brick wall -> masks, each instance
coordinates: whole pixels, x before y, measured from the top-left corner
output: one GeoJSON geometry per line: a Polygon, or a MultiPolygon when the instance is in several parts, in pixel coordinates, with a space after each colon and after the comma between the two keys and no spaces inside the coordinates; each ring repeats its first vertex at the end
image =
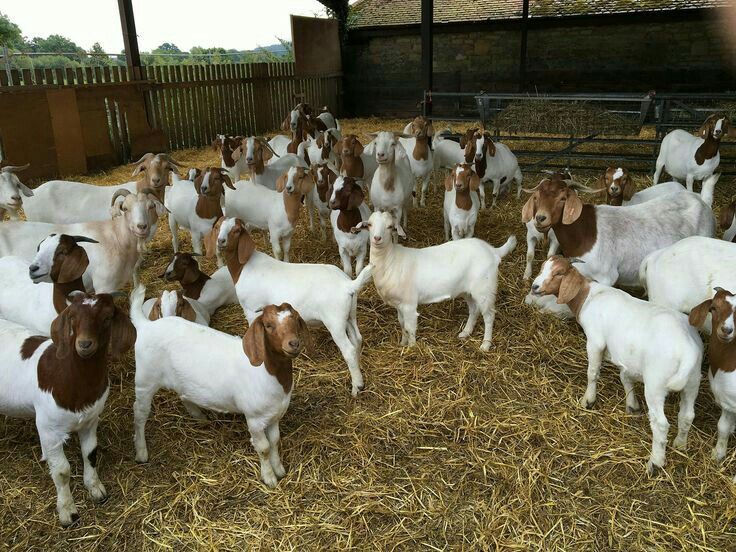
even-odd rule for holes
{"type": "MultiPolygon", "coordinates": [[[[700,19],[689,21],[637,21],[636,16],[630,16],[627,23],[563,26],[530,30],[528,36],[527,89],[548,92],[645,92],[651,89],[663,91],[723,91],[734,89],[732,68],[736,60],[736,52],[723,40],[717,22],[700,19]]],[[[420,70],[421,52],[419,28],[392,36],[370,36],[355,30],[350,35],[345,57],[345,73],[346,107],[356,115],[413,114],[422,93],[420,70]]],[[[520,30],[506,30],[501,27],[493,30],[451,31],[435,31],[434,42],[435,90],[473,92],[481,90],[512,92],[518,91],[520,40],[520,30]]]]}

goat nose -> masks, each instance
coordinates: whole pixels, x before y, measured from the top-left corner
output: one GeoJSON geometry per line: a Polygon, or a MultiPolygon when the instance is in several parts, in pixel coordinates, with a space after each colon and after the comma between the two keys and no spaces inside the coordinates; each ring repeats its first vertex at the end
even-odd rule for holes
{"type": "Polygon", "coordinates": [[[725,335],[730,335],[734,330],[733,328],[723,327],[722,328],[722,333],[725,335]]]}
{"type": "Polygon", "coordinates": [[[546,215],[540,214],[538,215],[536,215],[535,220],[539,223],[543,223],[546,219],[547,218],[546,215]]]}
{"type": "Polygon", "coordinates": [[[147,230],[148,226],[148,224],[143,223],[139,223],[138,225],[137,223],[137,228],[142,231],[147,230]]]}
{"type": "Polygon", "coordinates": [[[29,272],[32,273],[33,273],[39,270],[39,265],[34,263],[29,266],[29,272]]]}
{"type": "Polygon", "coordinates": [[[301,345],[301,340],[299,339],[294,339],[289,341],[289,346],[293,349],[298,349],[301,345]]]}
{"type": "Polygon", "coordinates": [[[537,284],[533,284],[531,289],[533,290],[531,291],[537,292],[539,290],[540,286],[537,284]]]}
{"type": "Polygon", "coordinates": [[[14,195],[10,198],[15,201],[20,201],[21,199],[22,198],[18,195],[14,195]]]}
{"type": "Polygon", "coordinates": [[[90,340],[83,340],[78,342],[80,348],[84,350],[89,349],[92,345],[92,341],[90,340]]]}

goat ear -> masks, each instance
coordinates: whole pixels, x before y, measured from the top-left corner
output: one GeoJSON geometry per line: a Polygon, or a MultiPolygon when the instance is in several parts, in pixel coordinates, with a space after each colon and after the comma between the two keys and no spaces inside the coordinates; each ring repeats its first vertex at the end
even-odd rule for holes
{"type": "Polygon", "coordinates": [[[250,325],[243,338],[243,349],[252,366],[259,366],[264,363],[265,357],[265,331],[261,315],[250,325]]]}
{"type": "Polygon", "coordinates": [[[627,201],[632,198],[636,190],[633,180],[628,172],[622,179],[622,189],[623,199],[627,201]]]}
{"type": "Polygon", "coordinates": [[[276,182],[276,191],[279,192],[283,192],[285,188],[286,182],[288,177],[288,173],[285,173],[278,177],[278,178],[276,182]]]}
{"type": "MultiPolygon", "coordinates": [[[[232,180],[229,175],[226,169],[221,169],[220,173],[224,181],[225,185],[234,190],[236,189],[233,184],[232,180]]],[[[224,187],[223,189],[223,196],[224,194],[224,187]]]]}
{"type": "Polygon", "coordinates": [[[239,146],[233,150],[232,151],[231,156],[233,160],[237,162],[239,160],[242,155],[242,146],[239,146]]]}
{"type": "Polygon", "coordinates": [[[83,275],[89,264],[89,260],[85,251],[81,246],[77,246],[71,253],[66,256],[60,270],[56,282],[62,284],[72,282],[83,275]]]}
{"type": "Polygon", "coordinates": [[[713,124],[714,115],[710,115],[705,121],[699,129],[698,134],[701,138],[706,139],[711,132],[713,124]]]}
{"type": "Polygon", "coordinates": [[[211,258],[215,257],[217,249],[218,229],[217,222],[210,231],[205,235],[203,239],[207,258],[211,258]]]}
{"type": "Polygon", "coordinates": [[[400,238],[404,239],[408,238],[404,230],[398,221],[395,224],[397,234],[400,238]]]}
{"type": "Polygon", "coordinates": [[[256,247],[254,242],[247,230],[244,229],[240,234],[238,242],[238,260],[241,265],[246,264],[256,247]]]}
{"type": "Polygon", "coordinates": [[[281,126],[280,127],[281,130],[286,131],[290,130],[290,117],[287,116],[282,122],[281,126]]]}
{"type": "Polygon", "coordinates": [[[452,171],[445,179],[444,183],[445,189],[447,192],[451,191],[454,185],[454,171],[452,171]]]}
{"type": "Polygon", "coordinates": [[[430,122],[427,127],[427,135],[428,137],[432,137],[433,136],[435,131],[434,130],[433,124],[430,122]]]}
{"type": "Polygon", "coordinates": [[[348,202],[348,209],[358,209],[364,200],[364,195],[362,190],[358,184],[354,185],[349,197],[348,202]]]}
{"type": "Polygon", "coordinates": [[[360,157],[364,152],[364,148],[360,141],[356,140],[355,139],[353,151],[353,156],[356,157],[360,157]]]}
{"type": "Polygon", "coordinates": [[[720,226],[722,230],[728,229],[731,225],[736,214],[736,200],[732,200],[729,205],[721,210],[719,221],[720,226]]]}
{"type": "Polygon", "coordinates": [[[351,233],[356,234],[363,230],[369,230],[369,222],[367,221],[362,221],[355,226],[350,229],[351,233]]]}
{"type": "Polygon", "coordinates": [[[268,147],[262,146],[261,149],[261,154],[263,162],[266,163],[270,160],[271,160],[273,156],[273,152],[268,147]]]}
{"type": "Polygon", "coordinates": [[[470,189],[473,191],[478,191],[480,188],[480,177],[474,172],[471,173],[470,182],[470,189]]]}
{"type": "Polygon", "coordinates": [[[705,301],[693,308],[689,314],[688,318],[689,324],[697,328],[701,328],[705,321],[710,309],[712,304],[712,300],[710,299],[705,301]]]}
{"type": "Polygon", "coordinates": [[[181,308],[177,315],[184,319],[192,322],[196,322],[196,313],[190,302],[184,299],[182,305],[181,303],[181,308]]]}
{"type": "Polygon", "coordinates": [[[116,307],[114,316],[112,321],[111,340],[111,352],[113,359],[120,359],[128,350],[134,346],[137,335],[136,330],[127,314],[126,314],[116,307]]]}
{"type": "Polygon", "coordinates": [[[532,220],[535,214],[535,203],[537,192],[531,194],[531,195],[524,205],[522,209],[521,218],[522,216],[522,222],[525,224],[532,220]]]}
{"type": "Polygon", "coordinates": [[[578,196],[576,192],[572,190],[568,190],[567,194],[567,198],[563,212],[562,221],[563,224],[568,225],[576,221],[581,216],[583,205],[582,201],[578,196]]]}
{"type": "Polygon", "coordinates": [[[18,182],[19,188],[22,194],[26,197],[30,197],[34,196],[34,192],[19,180],[16,182],[18,182]]]}
{"type": "Polygon", "coordinates": [[[563,276],[558,294],[557,303],[560,304],[565,304],[571,301],[577,295],[585,281],[584,277],[574,268],[570,268],[567,273],[563,276]]]}
{"type": "Polygon", "coordinates": [[[73,336],[73,330],[71,326],[70,316],[68,307],[54,319],[51,325],[50,332],[51,338],[56,347],[56,355],[57,359],[62,359],[67,357],[70,352],[70,343],[73,336]]]}
{"type": "Polygon", "coordinates": [[[203,182],[205,172],[209,172],[209,167],[203,170],[205,171],[200,171],[197,175],[193,182],[194,187],[197,194],[201,194],[201,186],[203,182]]]}
{"type": "Polygon", "coordinates": [[[149,320],[154,321],[159,319],[162,317],[161,302],[161,298],[157,298],[154,302],[148,316],[149,320]]]}
{"type": "Polygon", "coordinates": [[[401,143],[397,141],[396,144],[396,157],[399,159],[408,159],[408,155],[405,149],[401,143]]]}
{"type": "Polygon", "coordinates": [[[144,163],[139,163],[141,164],[138,164],[132,174],[133,177],[137,176],[140,173],[146,169],[146,167],[144,163]]]}
{"type": "Polygon", "coordinates": [[[596,183],[596,188],[601,189],[607,189],[606,182],[606,178],[608,169],[606,169],[601,175],[598,179],[596,183]]]}
{"type": "Polygon", "coordinates": [[[486,143],[488,144],[488,148],[487,155],[491,156],[491,157],[495,156],[496,151],[496,147],[495,144],[490,137],[490,135],[486,133],[486,143]]]}

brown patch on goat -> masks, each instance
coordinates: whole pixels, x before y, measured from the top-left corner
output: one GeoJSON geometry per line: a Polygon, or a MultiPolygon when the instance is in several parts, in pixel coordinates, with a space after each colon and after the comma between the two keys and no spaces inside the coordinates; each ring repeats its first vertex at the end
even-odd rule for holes
{"type": "Polygon", "coordinates": [[[457,208],[467,211],[472,210],[472,198],[471,194],[478,190],[480,185],[480,180],[477,174],[473,170],[472,165],[467,164],[457,164],[455,168],[449,176],[445,183],[446,189],[449,192],[454,186],[455,192],[455,204],[457,208]],[[462,169],[459,174],[457,169],[462,169]]]}
{"type": "Polygon", "coordinates": [[[225,195],[225,186],[235,189],[230,178],[225,169],[213,167],[207,167],[202,173],[198,175],[194,182],[194,186],[198,196],[197,202],[195,206],[195,212],[200,218],[205,219],[218,218],[223,216],[221,201],[221,197],[225,195]],[[205,175],[209,175],[207,186],[206,194],[201,193],[201,187],[204,181],[205,175]]]}
{"type": "Polygon", "coordinates": [[[545,294],[557,296],[557,304],[567,304],[577,318],[584,303],[589,294],[590,288],[590,281],[583,276],[571,263],[568,259],[560,256],[554,256],[546,261],[552,263],[549,278],[543,282],[540,291],[545,294]]]}
{"type": "Polygon", "coordinates": [[[50,393],[59,407],[74,412],[80,411],[98,401],[108,388],[107,348],[110,344],[113,356],[117,358],[134,345],[136,332],[127,315],[116,308],[111,295],[107,294],[94,295],[76,294],[66,310],[53,321],[51,328],[52,344],[44,350],[38,362],[37,373],[39,388],[50,393]],[[80,349],[89,353],[79,354],[80,349]]]}
{"type": "Polygon", "coordinates": [[[363,146],[355,134],[350,134],[345,136],[336,144],[336,151],[339,153],[341,161],[341,170],[344,175],[359,179],[364,178],[365,171],[363,162],[361,156],[364,151],[363,146]]]}
{"type": "MultiPolygon", "coordinates": [[[[727,297],[733,297],[732,293],[722,288],[715,288],[716,292],[713,298],[705,301],[694,308],[689,315],[689,322],[693,327],[701,328],[708,314],[712,315],[712,329],[708,344],[708,354],[712,375],[715,375],[717,371],[732,372],[736,369],[736,339],[726,343],[720,336],[721,327],[727,318],[736,315],[736,308],[727,301],[727,297]]],[[[733,336],[736,330],[729,335],[733,336]]]]}
{"type": "Polygon", "coordinates": [[[306,324],[295,309],[287,303],[283,303],[279,306],[271,305],[264,307],[262,314],[251,324],[243,338],[243,349],[250,362],[254,366],[264,365],[268,373],[274,376],[287,394],[291,391],[293,383],[293,372],[292,361],[301,353],[308,338],[308,330],[306,324]]]}
{"type": "Polygon", "coordinates": [[[702,165],[705,161],[714,158],[719,152],[720,141],[723,137],[731,133],[730,124],[730,120],[723,115],[717,114],[713,114],[708,117],[699,130],[699,136],[705,140],[696,151],[695,158],[697,164],[702,165]],[[722,135],[718,138],[714,138],[712,134],[719,119],[723,119],[722,128],[722,135]]]}
{"type": "Polygon", "coordinates": [[[210,279],[208,275],[201,271],[198,264],[191,254],[185,253],[176,253],[173,260],[173,265],[171,273],[165,273],[166,279],[178,281],[182,287],[184,296],[197,300],[200,296],[203,288],[210,279]]]}
{"type": "Polygon", "coordinates": [[[290,193],[285,189],[288,177],[288,172],[282,175],[277,181],[276,191],[281,192],[283,197],[284,205],[289,223],[293,226],[297,224],[304,197],[310,192],[314,184],[311,174],[301,167],[297,167],[294,179],[294,184],[295,190],[290,193]]]}
{"type": "Polygon", "coordinates": [[[606,190],[607,204],[614,206],[622,206],[624,201],[629,201],[633,196],[636,190],[634,183],[627,169],[622,169],[623,175],[616,179],[613,178],[619,167],[608,167],[598,180],[598,187],[606,190]]]}
{"type": "Polygon", "coordinates": [[[53,283],[52,301],[56,312],[60,313],[67,308],[67,296],[74,291],[85,291],[82,277],[89,264],[89,260],[86,252],[71,235],[62,234],[59,238],[59,242],[55,250],[53,263],[49,275],[53,283]]]}
{"type": "Polygon", "coordinates": [[[50,339],[45,336],[31,336],[26,338],[22,344],[20,350],[20,355],[22,360],[26,360],[32,357],[40,345],[50,339]]]}
{"type": "Polygon", "coordinates": [[[233,227],[228,234],[227,238],[227,242],[223,250],[223,257],[234,282],[236,285],[243,268],[250,258],[254,251],[256,251],[256,244],[255,244],[241,219],[236,219],[233,227]]]}
{"type": "Polygon", "coordinates": [[[334,191],[334,200],[330,200],[329,207],[334,210],[339,210],[339,214],[337,220],[337,225],[340,230],[346,233],[351,233],[352,229],[362,221],[362,216],[360,211],[360,207],[365,198],[363,190],[352,177],[343,177],[343,187],[335,192],[333,184],[330,185],[329,196],[331,199],[334,191]]]}
{"type": "Polygon", "coordinates": [[[231,168],[235,166],[236,162],[233,158],[233,153],[238,147],[243,140],[243,136],[230,137],[232,136],[224,136],[224,139],[217,138],[211,143],[214,150],[219,152],[222,160],[226,167],[231,168]]]}

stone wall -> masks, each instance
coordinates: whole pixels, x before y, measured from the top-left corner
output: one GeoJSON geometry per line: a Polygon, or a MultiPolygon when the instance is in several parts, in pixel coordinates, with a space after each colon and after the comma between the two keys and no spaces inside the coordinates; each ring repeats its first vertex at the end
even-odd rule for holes
{"type": "MultiPolygon", "coordinates": [[[[652,89],[663,91],[722,91],[734,89],[732,68],[736,60],[736,52],[722,40],[718,23],[700,19],[688,21],[637,22],[633,15],[627,23],[563,26],[530,30],[528,36],[527,89],[543,92],[645,92],[652,89]]],[[[421,43],[417,27],[411,34],[369,37],[356,30],[350,35],[345,57],[345,74],[346,106],[355,115],[406,115],[416,112],[416,104],[421,98],[421,43]]],[[[519,87],[520,30],[474,30],[466,33],[435,30],[434,43],[435,90],[453,92],[501,91],[516,92],[519,87]]]]}

